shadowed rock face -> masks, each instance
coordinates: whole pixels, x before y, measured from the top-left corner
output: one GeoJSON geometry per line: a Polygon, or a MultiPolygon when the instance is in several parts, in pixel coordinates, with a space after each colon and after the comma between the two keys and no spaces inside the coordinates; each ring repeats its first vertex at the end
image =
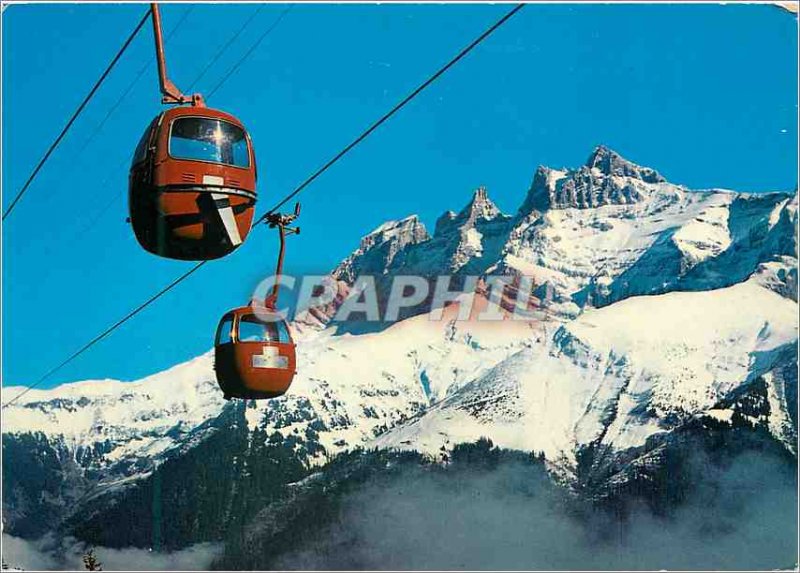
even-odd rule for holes
{"type": "Polygon", "coordinates": [[[396,255],[408,246],[427,241],[431,238],[424,226],[415,214],[399,221],[388,221],[360,240],[360,247],[335,268],[331,275],[336,279],[344,281],[350,284],[361,274],[383,274],[391,265],[396,255]]]}
{"type": "Polygon", "coordinates": [[[595,149],[586,162],[586,167],[590,169],[594,168],[599,169],[601,173],[607,176],[630,177],[641,180],[647,183],[663,183],[667,180],[655,170],[651,168],[637,165],[623,158],[617,153],[601,144],[595,149]]]}
{"type": "Polygon", "coordinates": [[[556,170],[543,166],[538,167],[526,200],[520,208],[519,215],[524,217],[534,211],[542,212],[551,209],[560,209],[573,208],[587,209],[605,205],[630,204],[640,201],[650,193],[657,184],[666,183],[666,179],[653,169],[637,165],[623,158],[617,153],[604,146],[598,146],[592,153],[584,165],[574,170],[556,170]]]}
{"type": "Polygon", "coordinates": [[[441,274],[477,274],[485,271],[498,257],[510,230],[511,217],[502,213],[489,197],[485,188],[481,187],[474,191],[468,204],[458,214],[448,211],[437,219],[434,235],[430,241],[414,245],[396,259],[389,271],[395,274],[417,274],[425,276],[435,276],[441,274]]]}

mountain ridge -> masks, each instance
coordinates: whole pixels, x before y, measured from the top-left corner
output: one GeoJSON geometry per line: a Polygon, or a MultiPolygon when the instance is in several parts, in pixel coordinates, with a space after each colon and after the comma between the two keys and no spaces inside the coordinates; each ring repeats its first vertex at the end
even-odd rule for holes
{"type": "Polygon", "coordinates": [[[654,169],[639,166],[600,145],[577,170],[537,168],[531,187],[514,216],[502,213],[480,187],[461,210],[442,214],[432,236],[415,215],[384,223],[363,238],[357,248],[332,271],[338,298],[324,308],[310,309],[293,324],[300,336],[298,377],[289,393],[280,399],[243,406],[224,402],[215,385],[210,352],[136,382],[86,381],[28,393],[4,412],[4,444],[24,468],[36,466],[20,446],[30,439],[54,461],[31,471],[57,485],[46,500],[4,472],[4,514],[14,518],[3,526],[24,535],[42,534],[56,517],[66,519],[81,509],[69,506],[80,498],[101,505],[133,487],[221,431],[222,421],[241,414],[249,436],[263,432],[296,451],[305,464],[317,466],[355,447],[411,449],[436,457],[461,442],[488,436],[503,447],[544,452],[550,470],[566,482],[581,479],[582,466],[593,467],[597,489],[626,474],[611,471],[619,461],[632,464],[690,419],[762,425],[789,452],[796,435],[796,411],[790,409],[797,389],[788,369],[798,358],[789,351],[797,335],[797,194],[747,194],[718,190],[693,191],[669,183],[654,169]],[[465,276],[495,274],[534,277],[538,313],[525,321],[480,322],[455,320],[463,299],[445,308],[442,320],[431,320],[430,300],[413,309],[399,321],[365,333],[341,331],[330,320],[360,274],[374,274],[384,291],[393,276],[404,274],[465,276]],[[761,409],[746,414],[730,400],[759,386],[761,409]],[[624,334],[650,341],[646,350],[625,339],[624,334]],[[635,317],[659,314],[657,327],[635,317]],[[641,374],[650,363],[664,367],[641,374]],[[674,380],[684,380],[679,389],[669,387],[674,380]],[[48,519],[35,521],[36,511],[48,519]]]}

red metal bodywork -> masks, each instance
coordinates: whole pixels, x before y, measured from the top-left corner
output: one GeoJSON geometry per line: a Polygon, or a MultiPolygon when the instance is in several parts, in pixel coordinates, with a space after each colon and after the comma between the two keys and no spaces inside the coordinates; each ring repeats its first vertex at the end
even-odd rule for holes
{"type": "Polygon", "coordinates": [[[252,143],[242,123],[230,114],[209,108],[192,106],[170,108],[155,119],[144,136],[147,140],[147,151],[142,160],[134,163],[131,168],[129,183],[130,218],[138,241],[146,250],[166,257],[189,260],[202,260],[218,258],[231,252],[246,239],[251,227],[256,199],[256,166],[252,143]],[[249,167],[245,168],[219,163],[173,158],[169,153],[170,130],[174,121],[181,117],[199,117],[225,121],[244,130],[248,145],[249,167]],[[228,201],[232,209],[241,242],[232,242],[225,228],[218,209],[221,196],[228,201]]]}
{"type": "MultiPolygon", "coordinates": [[[[273,398],[284,394],[288,389],[296,372],[296,350],[290,334],[288,342],[239,341],[239,327],[241,319],[245,316],[255,321],[256,317],[253,307],[247,306],[232,310],[224,316],[220,323],[220,329],[232,318],[233,322],[230,342],[219,344],[220,335],[218,331],[215,349],[215,370],[218,383],[226,397],[252,399],[273,398]],[[280,362],[285,362],[285,367],[269,367],[259,366],[262,357],[268,355],[280,362]]],[[[288,333],[288,324],[276,315],[275,320],[283,322],[288,333]]]]}
{"type": "Polygon", "coordinates": [[[246,239],[251,227],[256,199],[256,162],[250,136],[240,121],[229,113],[205,107],[201,94],[184,95],[168,77],[158,4],[152,3],[151,9],[162,104],[191,104],[191,107],[174,107],[159,115],[149,126],[137,148],[129,175],[129,213],[134,232],[140,244],[148,251],[165,257],[188,260],[207,260],[221,257],[231,252],[246,239]],[[174,122],[181,117],[196,117],[225,122],[241,130],[246,140],[249,165],[244,167],[218,162],[178,158],[170,155],[170,134],[174,122]]]}
{"type": "Polygon", "coordinates": [[[266,218],[268,225],[279,230],[280,247],[276,264],[275,281],[273,288],[264,301],[264,306],[257,314],[253,306],[240,307],[225,314],[219,324],[215,340],[215,370],[218,383],[226,398],[245,398],[249,399],[272,398],[282,395],[288,390],[296,372],[296,349],[287,323],[276,311],[284,259],[286,235],[299,233],[299,229],[288,226],[301,214],[299,202],[293,214],[269,213],[266,218]],[[287,339],[275,341],[241,341],[240,336],[240,324],[244,321],[252,323],[281,322],[273,331],[280,340],[281,331],[285,333],[287,339]],[[230,333],[222,332],[230,322],[230,333]]]}

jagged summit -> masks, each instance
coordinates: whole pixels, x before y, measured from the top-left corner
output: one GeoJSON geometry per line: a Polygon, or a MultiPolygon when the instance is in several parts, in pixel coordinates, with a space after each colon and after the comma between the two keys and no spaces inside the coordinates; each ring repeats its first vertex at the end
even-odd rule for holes
{"type": "Polygon", "coordinates": [[[489,197],[485,187],[481,186],[474,191],[471,199],[465,207],[458,213],[451,211],[447,211],[437,220],[434,233],[434,236],[440,236],[449,232],[457,228],[461,228],[465,226],[473,226],[480,221],[491,221],[503,215],[497,206],[493,203],[489,197]]]}
{"type": "Polygon", "coordinates": [[[384,242],[405,234],[411,232],[417,231],[420,227],[425,230],[424,224],[420,222],[418,216],[414,214],[399,220],[389,220],[381,224],[362,239],[362,243],[367,242],[373,243],[384,242]]]}
{"type": "Polygon", "coordinates": [[[518,217],[524,217],[534,212],[542,212],[552,209],[576,208],[585,209],[612,204],[629,204],[637,202],[654,191],[657,185],[666,183],[666,179],[652,168],[640,166],[624,158],[606,146],[599,145],[592,153],[584,165],[574,170],[557,170],[542,165],[537,168],[530,189],[518,213],[518,217]]]}
{"type": "Polygon", "coordinates": [[[502,213],[489,197],[485,187],[481,186],[475,190],[469,203],[455,216],[450,210],[437,220],[434,237],[442,253],[441,258],[445,260],[448,272],[481,272],[486,269],[491,260],[499,255],[510,227],[510,217],[502,213]]]}
{"type": "Polygon", "coordinates": [[[415,214],[402,220],[389,220],[361,239],[359,247],[332,272],[332,277],[350,284],[361,274],[382,275],[402,274],[437,275],[443,272],[481,272],[498,257],[506,239],[512,218],[502,213],[489,197],[485,187],[479,187],[474,191],[470,200],[459,212],[447,211],[437,220],[433,237],[415,214]]]}
{"type": "Polygon", "coordinates": [[[618,153],[603,145],[599,145],[594,150],[587,160],[585,165],[590,169],[595,168],[605,175],[613,175],[623,177],[633,177],[648,183],[661,183],[666,182],[665,178],[652,168],[640,166],[624,158],[618,153]]]}
{"type": "MultiPolygon", "coordinates": [[[[490,257],[499,257],[513,225],[513,219],[502,212],[490,198],[485,186],[480,186],[474,190],[468,203],[459,212],[448,210],[437,219],[432,237],[416,215],[386,222],[362,238],[358,248],[331,273],[335,278],[350,283],[360,274],[451,272],[481,272],[491,265],[490,257]]],[[[611,204],[623,205],[636,203],[655,192],[666,180],[654,169],[637,165],[606,146],[600,144],[593,151],[584,165],[577,168],[559,170],[540,165],[536,170],[531,187],[517,214],[517,221],[531,216],[535,218],[550,210],[571,208],[588,209],[611,204]]]]}
{"type": "MultiPolygon", "coordinates": [[[[784,218],[796,218],[796,201],[781,207],[787,196],[777,196],[755,201],[738,200],[733,192],[688,193],[686,188],[668,183],[655,169],[638,165],[602,144],[594,149],[585,163],[576,168],[555,169],[539,165],[534,175],[532,185],[515,218],[502,213],[483,186],[474,189],[468,202],[458,211],[450,210],[439,216],[432,236],[416,216],[386,222],[362,239],[359,246],[332,274],[350,285],[359,274],[437,276],[442,273],[481,274],[489,269],[540,274],[539,281],[550,285],[570,316],[583,304],[590,289],[596,304],[632,295],[674,288],[676,284],[728,285],[752,272],[767,256],[792,255],[792,241],[785,239],[783,227],[769,230],[771,244],[764,247],[752,242],[743,245],[749,256],[728,254],[736,262],[736,272],[720,273],[716,268],[727,260],[716,257],[739,240],[739,229],[728,229],[727,205],[734,201],[732,214],[758,209],[786,211],[784,218]],[[613,274],[635,262],[638,267],[625,273],[608,288],[589,279],[599,272],[613,274]],[[659,267],[668,260],[676,266],[672,275],[659,267]],[[640,274],[639,267],[654,266],[652,270],[640,274]],[[605,206],[616,206],[624,209],[600,210],[605,206]],[[641,252],[651,253],[639,261],[641,252]]],[[[777,211],[768,217],[779,221],[777,211]]]]}
{"type": "Polygon", "coordinates": [[[470,201],[461,212],[460,215],[472,220],[480,218],[487,220],[491,220],[501,214],[500,209],[489,199],[485,186],[480,186],[474,192],[470,201]]]}
{"type": "Polygon", "coordinates": [[[400,220],[391,220],[384,223],[363,238],[360,243],[359,248],[339,264],[332,274],[334,278],[350,283],[361,274],[382,274],[388,269],[397,253],[409,246],[429,240],[431,236],[416,214],[400,220]]]}

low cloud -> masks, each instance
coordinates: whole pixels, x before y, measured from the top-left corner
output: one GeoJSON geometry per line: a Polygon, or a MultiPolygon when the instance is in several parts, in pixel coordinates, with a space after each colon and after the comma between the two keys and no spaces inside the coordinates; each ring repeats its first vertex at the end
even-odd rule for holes
{"type": "MultiPolygon", "coordinates": [[[[100,547],[95,547],[95,554],[105,571],[142,570],[207,570],[212,562],[221,552],[222,544],[200,543],[175,552],[158,552],[137,548],[127,548],[119,549],[100,547]]],[[[58,540],[49,535],[37,540],[26,540],[2,533],[3,558],[9,567],[28,570],[84,570],[82,558],[88,546],[69,538],[58,540]]]]}
{"type": "MultiPolygon", "coordinates": [[[[409,465],[396,474],[377,476],[344,497],[339,515],[306,543],[288,548],[277,560],[255,564],[257,568],[318,570],[357,569],[390,570],[495,570],[504,569],[643,570],[755,570],[795,568],[797,561],[797,477],[793,460],[760,452],[741,453],[722,469],[699,453],[690,473],[675,473],[674,480],[692,480],[692,488],[679,504],[671,506],[665,515],[656,514],[643,504],[615,513],[594,508],[553,483],[538,467],[519,462],[502,462],[492,469],[453,465],[447,472],[409,465]]],[[[205,570],[223,550],[220,544],[199,544],[170,554],[133,549],[94,548],[105,570],[205,570]]],[[[72,539],[43,538],[32,542],[3,534],[3,558],[13,568],[56,570],[82,569],[81,557],[88,547],[72,539]]],[[[274,541],[267,537],[260,542],[269,547],[274,541]]]]}
{"type": "Polygon", "coordinates": [[[386,483],[373,483],[346,498],[341,518],[317,540],[282,557],[275,566],[288,569],[589,569],[612,570],[663,569],[765,569],[794,567],[797,559],[797,500],[796,475],[792,464],[759,454],[743,454],[724,470],[710,468],[685,501],[667,517],[656,515],[644,506],[621,517],[570,502],[564,491],[537,480],[528,467],[507,463],[492,471],[452,475],[414,470],[386,483]]]}
{"type": "Polygon", "coordinates": [[[37,570],[52,570],[56,568],[58,564],[56,558],[45,548],[48,544],[48,538],[43,538],[36,541],[30,541],[2,533],[2,557],[5,564],[14,569],[37,570]]]}

